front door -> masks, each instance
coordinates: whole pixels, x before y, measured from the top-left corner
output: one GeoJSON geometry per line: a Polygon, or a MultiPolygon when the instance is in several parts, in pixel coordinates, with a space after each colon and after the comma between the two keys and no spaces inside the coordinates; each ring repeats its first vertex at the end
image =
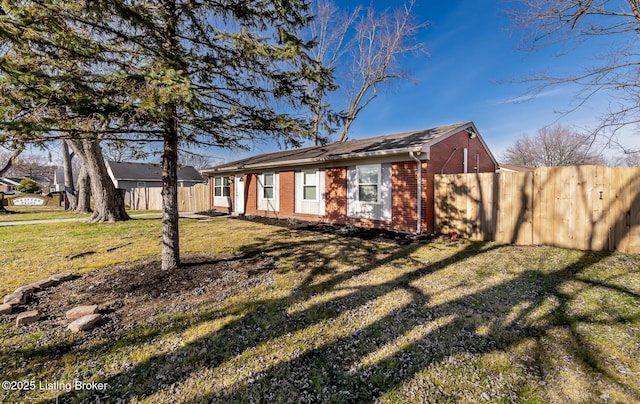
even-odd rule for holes
{"type": "Polygon", "coordinates": [[[244,175],[235,175],[234,198],[234,213],[238,215],[243,215],[245,212],[244,184],[244,175]]]}

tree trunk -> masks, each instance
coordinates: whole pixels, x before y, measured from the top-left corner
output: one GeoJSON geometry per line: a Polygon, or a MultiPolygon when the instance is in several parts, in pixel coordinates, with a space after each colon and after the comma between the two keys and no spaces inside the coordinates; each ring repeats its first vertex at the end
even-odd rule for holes
{"type": "Polygon", "coordinates": [[[107,172],[106,166],[104,162],[99,144],[99,140],[93,139],[81,139],[79,140],[69,140],[70,144],[78,156],[82,158],[83,166],[86,171],[90,179],[91,191],[94,201],[94,207],[92,216],[87,220],[90,222],[111,222],[128,220],[129,217],[125,210],[124,201],[122,196],[115,187],[107,172]]]}
{"type": "Polygon", "coordinates": [[[91,184],[89,176],[84,163],[82,163],[77,182],[78,189],[77,198],[77,206],[73,213],[83,214],[92,212],[90,204],[91,190],[91,184]]]}
{"type": "Polygon", "coordinates": [[[113,222],[131,219],[126,212],[123,197],[117,189],[108,174],[98,141],[89,139],[83,139],[82,144],[86,159],[86,168],[91,181],[91,191],[94,201],[94,211],[88,222],[113,222]]]}
{"type": "MultiPolygon", "coordinates": [[[[178,141],[177,121],[175,115],[167,120],[164,141],[162,164],[162,202],[163,206],[162,225],[162,270],[172,270],[177,268],[180,264],[179,237],[179,221],[177,189],[178,141]]],[[[175,110],[175,106],[170,108],[175,110]]]]}
{"type": "Polygon", "coordinates": [[[65,206],[65,210],[70,211],[76,211],[78,203],[77,195],[73,179],[72,160],[67,142],[63,139],[61,142],[62,150],[62,154],[64,177],[65,206]]]}

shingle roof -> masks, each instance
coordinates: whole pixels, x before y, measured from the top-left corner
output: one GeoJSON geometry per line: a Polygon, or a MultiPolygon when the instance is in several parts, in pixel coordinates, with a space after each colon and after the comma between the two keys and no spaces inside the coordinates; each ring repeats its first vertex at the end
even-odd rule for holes
{"type": "MultiPolygon", "coordinates": [[[[160,181],[162,178],[162,171],[160,166],[155,164],[107,161],[107,164],[110,168],[115,180],[155,181],[160,181]]],[[[194,167],[190,166],[184,166],[183,168],[178,170],[178,181],[191,181],[202,182],[204,181],[202,177],[194,167]]]]}
{"type": "Polygon", "coordinates": [[[280,163],[284,165],[288,163],[303,161],[319,162],[342,159],[350,157],[356,158],[381,154],[389,154],[395,151],[400,152],[412,150],[418,151],[425,144],[452,132],[457,129],[461,130],[473,124],[468,122],[427,129],[413,131],[336,143],[323,146],[317,146],[258,155],[205,169],[203,173],[207,172],[228,171],[241,168],[245,166],[258,166],[263,165],[267,166],[280,163]]]}

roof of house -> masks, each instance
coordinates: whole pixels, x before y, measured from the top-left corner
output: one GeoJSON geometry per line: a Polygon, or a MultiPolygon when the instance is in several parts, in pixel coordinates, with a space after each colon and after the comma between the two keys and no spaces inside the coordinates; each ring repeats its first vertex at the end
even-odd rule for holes
{"type": "Polygon", "coordinates": [[[0,182],[7,185],[14,186],[19,185],[21,178],[11,177],[0,177],[0,182]]]}
{"type": "MultiPolygon", "coordinates": [[[[162,170],[160,166],[156,164],[141,163],[121,162],[107,161],[107,164],[115,180],[146,181],[161,181],[162,177],[162,170]]],[[[193,166],[185,166],[178,170],[178,180],[183,181],[204,182],[203,178],[193,166]]]]}
{"type": "Polygon", "coordinates": [[[519,165],[507,164],[501,164],[503,163],[499,164],[499,169],[501,170],[515,172],[530,172],[535,171],[535,167],[531,167],[519,165]]]}
{"type": "Polygon", "coordinates": [[[379,156],[422,151],[425,145],[437,142],[442,138],[466,129],[477,135],[473,122],[465,122],[451,125],[362,139],[334,143],[322,146],[316,146],[263,154],[223,164],[202,170],[203,174],[212,174],[218,172],[229,172],[252,168],[263,168],[290,165],[310,164],[338,160],[379,156]]]}

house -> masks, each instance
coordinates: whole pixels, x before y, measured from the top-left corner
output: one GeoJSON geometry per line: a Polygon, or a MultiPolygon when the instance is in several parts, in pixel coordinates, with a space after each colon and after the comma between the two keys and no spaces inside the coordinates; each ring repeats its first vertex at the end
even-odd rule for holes
{"type": "Polygon", "coordinates": [[[16,188],[20,183],[20,180],[23,178],[18,178],[0,177],[0,192],[5,193],[11,193],[15,192],[16,188]]]}
{"type": "MultiPolygon", "coordinates": [[[[156,164],[108,161],[106,163],[108,173],[114,184],[117,189],[131,190],[133,188],[162,188],[162,170],[160,166],[156,164]]],[[[194,167],[190,166],[183,166],[178,172],[178,186],[183,187],[193,186],[193,185],[206,182],[194,167]]]]}
{"type": "Polygon", "coordinates": [[[379,228],[403,232],[434,233],[434,175],[442,173],[495,172],[498,166],[495,159],[472,122],[403,133],[259,155],[206,169],[201,172],[209,178],[211,208],[240,214],[354,225],[360,227],[379,228]]]}
{"type": "MultiPolygon", "coordinates": [[[[57,166],[55,170],[50,192],[61,192],[65,191],[64,166],[57,166]]],[[[79,173],[77,169],[72,169],[72,175],[74,186],[77,186],[77,182],[79,173]]]]}
{"type": "MultiPolygon", "coordinates": [[[[108,174],[114,183],[115,187],[124,191],[125,197],[125,204],[130,207],[136,209],[140,208],[149,209],[156,205],[160,205],[160,201],[153,201],[150,199],[159,199],[160,191],[162,187],[162,170],[160,166],[156,164],[123,162],[106,161],[106,165],[108,174]],[[157,194],[157,198],[153,197],[157,194]]],[[[178,172],[178,187],[190,187],[200,183],[207,183],[194,167],[190,166],[183,166],[178,172]]]]}
{"type": "Polygon", "coordinates": [[[519,165],[509,164],[504,164],[500,163],[499,166],[498,171],[501,172],[531,172],[535,171],[535,167],[531,167],[519,165]]]}

